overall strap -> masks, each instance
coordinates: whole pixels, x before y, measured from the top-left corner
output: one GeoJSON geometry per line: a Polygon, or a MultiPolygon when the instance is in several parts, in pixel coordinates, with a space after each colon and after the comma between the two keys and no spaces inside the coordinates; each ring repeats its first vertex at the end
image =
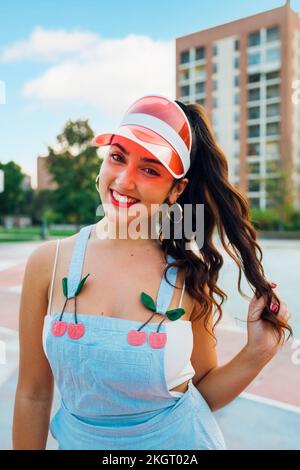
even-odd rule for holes
{"type": "Polygon", "coordinates": [[[51,315],[51,311],[52,301],[53,291],[54,281],[56,270],[58,255],[60,239],[57,239],[56,244],[56,250],[54,264],[52,274],[51,284],[50,288],[50,292],[49,296],[48,305],[47,316],[51,315]]]}
{"type": "MultiPolygon", "coordinates": [[[[166,275],[168,280],[172,285],[169,284],[165,279],[164,275],[163,275],[157,297],[157,313],[165,314],[171,301],[173,294],[176,281],[177,274],[178,268],[172,266],[168,270],[166,275]]],[[[166,255],[169,263],[174,261],[174,258],[170,255],[166,255]]]]}
{"type": "Polygon", "coordinates": [[[93,225],[92,223],[91,225],[83,227],[78,234],[72,254],[71,260],[69,265],[68,280],[68,298],[73,297],[75,293],[82,276],[82,271],[85,253],[87,244],[93,225]]]}

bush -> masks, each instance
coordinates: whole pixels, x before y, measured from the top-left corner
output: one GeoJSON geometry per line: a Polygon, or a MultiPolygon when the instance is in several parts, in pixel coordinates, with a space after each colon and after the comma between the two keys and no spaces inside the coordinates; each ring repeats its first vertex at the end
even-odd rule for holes
{"type": "Polygon", "coordinates": [[[251,220],[253,225],[255,229],[260,230],[277,230],[281,229],[291,231],[295,231],[300,230],[300,211],[287,206],[284,211],[284,220],[281,220],[279,212],[275,208],[270,208],[263,210],[255,208],[251,208],[251,220]]]}

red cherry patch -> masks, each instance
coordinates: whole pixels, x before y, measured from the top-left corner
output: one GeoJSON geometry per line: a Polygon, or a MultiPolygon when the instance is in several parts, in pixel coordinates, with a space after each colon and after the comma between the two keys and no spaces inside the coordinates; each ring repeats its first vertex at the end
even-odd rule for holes
{"type": "Polygon", "coordinates": [[[149,336],[149,343],[151,347],[157,349],[159,348],[163,348],[165,345],[167,340],[167,336],[166,333],[159,333],[151,332],[149,336]]]}
{"type": "Polygon", "coordinates": [[[128,343],[134,346],[137,346],[143,344],[146,340],[146,333],[142,331],[132,330],[128,332],[128,343]]]}
{"type": "Polygon", "coordinates": [[[65,333],[67,329],[67,324],[66,322],[57,320],[57,321],[54,322],[52,326],[52,332],[54,336],[63,336],[65,333]]]}
{"type": "Polygon", "coordinates": [[[70,323],[68,326],[68,336],[72,339],[78,339],[84,335],[85,329],[84,324],[82,323],[70,323]]]}

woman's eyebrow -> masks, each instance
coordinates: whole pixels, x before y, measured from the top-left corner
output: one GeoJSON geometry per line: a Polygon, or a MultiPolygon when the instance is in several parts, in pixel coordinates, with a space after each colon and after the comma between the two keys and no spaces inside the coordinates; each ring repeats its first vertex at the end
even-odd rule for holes
{"type": "MultiPolygon", "coordinates": [[[[143,162],[150,163],[158,164],[163,166],[163,165],[158,159],[154,159],[147,157],[142,157],[141,159],[143,162]]],[[[129,154],[126,150],[121,144],[117,143],[113,143],[112,146],[115,146],[119,148],[124,154],[128,156],[129,154]]]]}

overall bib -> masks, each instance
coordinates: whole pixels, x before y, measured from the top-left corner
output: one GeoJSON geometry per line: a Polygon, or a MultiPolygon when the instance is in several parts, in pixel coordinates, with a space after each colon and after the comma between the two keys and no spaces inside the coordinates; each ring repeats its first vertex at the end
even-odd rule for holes
{"type": "MultiPolygon", "coordinates": [[[[180,396],[172,395],[167,386],[164,367],[164,358],[165,348],[152,349],[147,342],[139,346],[133,346],[127,342],[127,334],[129,330],[139,328],[141,322],[113,317],[84,314],[77,314],[78,322],[85,324],[85,333],[80,339],[72,339],[66,333],[62,336],[54,336],[51,331],[52,325],[61,315],[56,311],[51,317],[44,333],[44,338],[47,355],[61,398],[60,408],[51,420],[50,427],[51,434],[58,442],[60,450],[109,450],[197,450],[212,449],[225,450],[226,446],[222,433],[208,404],[190,379],[188,385],[188,390],[180,396]]],[[[81,229],[77,237],[69,267],[68,280],[69,297],[73,294],[81,278],[85,252],[92,224],[81,229]]],[[[157,299],[157,311],[165,314],[171,301],[174,288],[167,283],[163,276],[157,299]]],[[[157,331],[158,323],[147,323],[143,330],[148,334],[157,331]]],[[[177,269],[172,267],[168,271],[167,276],[171,284],[175,284],[177,269]]],[[[65,312],[64,319],[68,324],[74,321],[74,314],[65,312]]],[[[166,332],[166,327],[163,322],[159,331],[166,332]]]]}

